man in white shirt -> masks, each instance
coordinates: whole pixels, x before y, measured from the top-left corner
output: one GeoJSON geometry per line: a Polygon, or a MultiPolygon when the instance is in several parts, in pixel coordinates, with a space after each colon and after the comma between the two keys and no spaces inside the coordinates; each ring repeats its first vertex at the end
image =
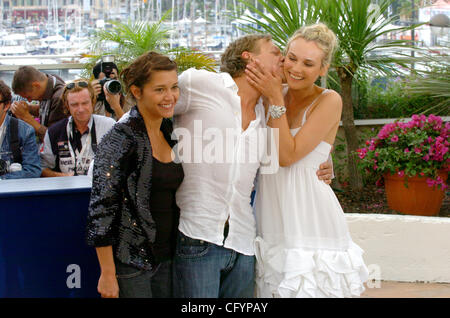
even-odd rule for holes
{"type": "MultiPolygon", "coordinates": [[[[248,83],[244,73],[247,62],[256,58],[268,68],[275,66],[281,67],[283,59],[281,52],[268,35],[249,35],[232,42],[222,56],[221,73],[190,69],[179,76],[180,97],[175,109],[174,124],[174,133],[179,137],[178,152],[183,164],[184,180],[177,192],[177,204],[180,209],[180,219],[176,253],[174,263],[174,297],[221,297],[228,298],[253,296],[254,268],[254,250],[253,243],[256,232],[255,220],[250,203],[255,178],[262,159],[261,151],[255,144],[261,142],[251,136],[258,136],[258,131],[265,126],[265,111],[260,99],[260,93],[248,83]]],[[[331,180],[331,164],[325,163],[321,178],[331,180]]]]}
{"type": "Polygon", "coordinates": [[[115,123],[115,119],[99,115],[93,115],[93,111],[96,98],[94,89],[88,81],[80,79],[66,85],[63,92],[62,99],[65,109],[69,112],[71,116],[56,123],[47,130],[41,150],[41,155],[42,177],[54,177],[80,175],[87,175],[91,161],[93,160],[97,145],[115,123]]]}

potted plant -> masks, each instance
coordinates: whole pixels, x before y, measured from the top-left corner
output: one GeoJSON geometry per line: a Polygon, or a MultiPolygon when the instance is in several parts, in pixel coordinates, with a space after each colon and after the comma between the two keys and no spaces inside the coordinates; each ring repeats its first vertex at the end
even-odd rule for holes
{"type": "Polygon", "coordinates": [[[359,157],[358,166],[369,174],[384,178],[387,200],[390,208],[406,214],[425,215],[438,215],[447,186],[447,180],[450,163],[449,143],[450,123],[444,123],[440,117],[433,115],[413,115],[410,121],[406,122],[396,121],[383,126],[377,135],[366,141],[366,147],[358,149],[356,152],[359,157]]]}

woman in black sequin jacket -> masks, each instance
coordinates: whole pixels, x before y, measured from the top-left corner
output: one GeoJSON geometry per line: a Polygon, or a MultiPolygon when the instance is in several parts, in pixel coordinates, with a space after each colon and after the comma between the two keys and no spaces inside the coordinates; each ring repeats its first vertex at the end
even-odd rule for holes
{"type": "MultiPolygon", "coordinates": [[[[129,93],[133,95],[137,103],[104,137],[99,145],[94,165],[92,190],[87,227],[87,244],[95,246],[101,269],[98,290],[102,297],[118,297],[120,292],[120,297],[171,297],[171,263],[165,264],[166,269],[161,269],[163,262],[156,257],[154,249],[159,219],[154,218],[152,211],[151,193],[152,189],[155,161],[162,165],[157,169],[167,169],[164,173],[174,176],[173,196],[183,177],[181,165],[173,163],[173,155],[172,148],[176,142],[171,140],[172,126],[170,119],[173,115],[173,109],[179,95],[176,64],[167,57],[150,51],[140,57],[120,73],[129,93]],[[152,286],[157,280],[161,286],[152,286]],[[161,287],[166,291],[158,293],[161,287]]],[[[169,221],[163,221],[162,231],[170,232],[172,226],[166,227],[167,222],[176,223],[177,217],[171,217],[169,221]]],[[[160,233],[169,237],[171,233],[160,233]]],[[[167,215],[161,214],[163,218],[167,215]]]]}

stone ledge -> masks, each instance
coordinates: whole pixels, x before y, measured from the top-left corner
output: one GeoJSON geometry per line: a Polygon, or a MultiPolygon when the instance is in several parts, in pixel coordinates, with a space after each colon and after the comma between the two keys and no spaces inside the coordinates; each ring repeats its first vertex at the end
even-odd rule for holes
{"type": "Polygon", "coordinates": [[[364,259],[371,272],[371,278],[391,281],[408,282],[437,282],[446,283],[450,282],[450,218],[400,215],[346,213],[346,218],[352,238],[365,252],[364,259]]]}

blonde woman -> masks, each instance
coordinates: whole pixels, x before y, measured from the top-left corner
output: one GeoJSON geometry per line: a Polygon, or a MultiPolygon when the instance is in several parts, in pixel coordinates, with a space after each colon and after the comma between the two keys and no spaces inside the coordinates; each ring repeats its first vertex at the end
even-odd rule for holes
{"type": "Polygon", "coordinates": [[[322,23],[303,27],[294,34],[287,45],[283,71],[288,86],[282,86],[281,76],[270,70],[266,69],[256,60],[247,67],[247,78],[268,100],[268,126],[279,129],[279,157],[281,167],[276,174],[261,175],[256,201],[256,213],[258,228],[258,235],[255,242],[257,262],[257,292],[259,297],[350,297],[359,296],[364,290],[363,282],[367,280],[368,272],[362,257],[363,252],[351,239],[343,211],[330,186],[314,177],[319,164],[327,159],[335,139],[341,117],[342,103],[340,95],[334,91],[325,89],[315,85],[316,80],[327,73],[337,42],[334,33],[322,23]]]}

